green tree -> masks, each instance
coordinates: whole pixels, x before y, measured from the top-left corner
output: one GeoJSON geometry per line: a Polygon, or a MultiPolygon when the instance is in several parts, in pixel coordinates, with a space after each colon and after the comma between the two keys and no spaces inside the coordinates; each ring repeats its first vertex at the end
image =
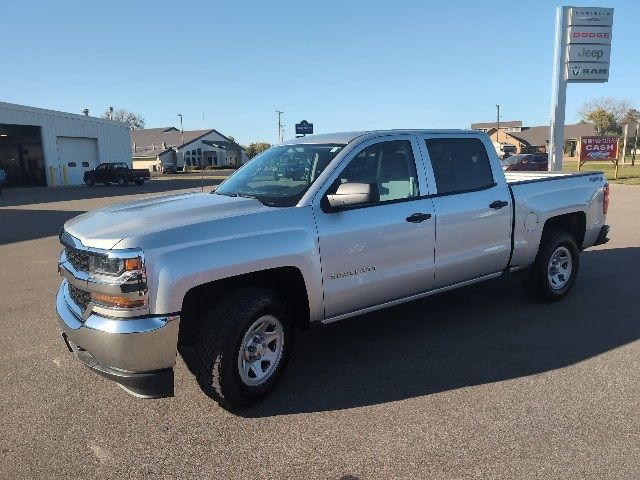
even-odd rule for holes
{"type": "Polygon", "coordinates": [[[588,122],[594,124],[599,135],[603,135],[612,134],[619,135],[620,131],[620,127],[617,123],[613,114],[600,108],[589,113],[584,119],[588,122]]]}
{"type": "Polygon", "coordinates": [[[250,159],[261,153],[271,147],[271,144],[264,142],[254,142],[249,145],[245,150],[245,152],[250,159]]]}
{"type": "Polygon", "coordinates": [[[614,135],[621,136],[624,123],[632,123],[631,120],[640,118],[640,113],[634,107],[631,101],[625,99],[619,100],[612,97],[597,98],[585,103],[578,113],[581,117],[581,121],[591,123],[595,125],[599,135],[614,135]]]}
{"type": "Polygon", "coordinates": [[[620,100],[613,97],[600,97],[602,98],[597,98],[585,103],[578,113],[583,120],[586,120],[586,118],[589,114],[598,110],[603,110],[611,114],[618,125],[621,125],[625,116],[630,110],[634,109],[633,103],[629,100],[625,99],[620,100]]]}
{"type": "Polygon", "coordinates": [[[110,119],[128,124],[131,129],[144,129],[145,125],[145,119],[140,115],[132,112],[125,109],[120,108],[112,112],[108,109],[100,116],[105,119],[110,119]]]}
{"type": "Polygon", "coordinates": [[[622,120],[622,124],[634,125],[640,123],[640,111],[634,108],[630,108],[626,113],[622,120]]]}

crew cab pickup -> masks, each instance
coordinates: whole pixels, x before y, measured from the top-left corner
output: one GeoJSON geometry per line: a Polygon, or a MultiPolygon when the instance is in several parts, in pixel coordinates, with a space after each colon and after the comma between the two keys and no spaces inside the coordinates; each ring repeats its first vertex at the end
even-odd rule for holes
{"type": "Polygon", "coordinates": [[[173,395],[173,367],[179,350],[204,392],[227,408],[238,409],[259,400],[273,388],[288,361],[295,330],[332,322],[515,272],[532,299],[557,302],[568,294],[576,281],[581,250],[607,241],[608,226],[604,223],[610,195],[603,173],[523,172],[505,173],[487,135],[467,131],[405,130],[306,136],[272,147],[242,167],[210,194],[188,193],[151,198],[105,207],[68,220],[59,234],[63,247],[58,267],[63,279],[57,297],[58,325],[67,345],[86,365],[143,398],[173,395]]]}
{"type": "Polygon", "coordinates": [[[124,162],[117,163],[103,163],[93,170],[84,171],[84,181],[87,186],[92,186],[99,182],[109,186],[112,183],[116,183],[121,186],[125,186],[130,183],[135,183],[138,185],[143,185],[145,181],[150,178],[150,173],[148,169],[132,169],[124,162]]]}

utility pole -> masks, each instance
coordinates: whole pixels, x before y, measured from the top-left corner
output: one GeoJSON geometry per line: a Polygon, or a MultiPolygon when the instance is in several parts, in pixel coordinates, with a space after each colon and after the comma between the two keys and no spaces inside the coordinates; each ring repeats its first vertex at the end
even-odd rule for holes
{"type": "Polygon", "coordinates": [[[282,130],[281,115],[285,112],[278,110],[276,110],[276,112],[278,116],[278,143],[280,143],[283,141],[282,134],[282,130]]]}
{"type": "Polygon", "coordinates": [[[623,133],[623,141],[622,160],[622,164],[625,165],[626,161],[626,151],[627,145],[628,129],[629,125],[626,123],[624,124],[623,133]]]}
{"type": "Polygon", "coordinates": [[[635,136],[634,145],[634,149],[632,153],[632,157],[631,162],[632,160],[631,166],[635,166],[636,153],[638,145],[638,136],[640,128],[640,123],[638,123],[637,125],[636,123],[635,136]]]}
{"type": "MultiPolygon", "coordinates": [[[[185,167],[185,156],[184,149],[183,151],[182,147],[184,144],[184,137],[183,122],[183,118],[182,114],[178,114],[176,115],[180,117],[181,133],[181,142],[180,149],[182,150],[183,164],[183,170],[185,167]]],[[[177,171],[177,167],[176,165],[176,169],[177,171]]]]}
{"type": "Polygon", "coordinates": [[[496,138],[496,142],[499,142],[500,121],[500,104],[496,105],[497,109],[497,119],[496,126],[497,124],[496,138]]]}

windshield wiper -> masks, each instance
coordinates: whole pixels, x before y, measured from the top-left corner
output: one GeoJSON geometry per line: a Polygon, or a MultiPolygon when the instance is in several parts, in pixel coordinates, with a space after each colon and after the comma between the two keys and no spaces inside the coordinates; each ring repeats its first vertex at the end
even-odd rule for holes
{"type": "Polygon", "coordinates": [[[220,195],[234,197],[238,197],[256,199],[261,203],[266,206],[277,207],[277,203],[272,201],[267,201],[259,199],[257,195],[252,195],[247,193],[233,192],[224,192],[226,193],[218,192],[213,192],[220,195]]]}

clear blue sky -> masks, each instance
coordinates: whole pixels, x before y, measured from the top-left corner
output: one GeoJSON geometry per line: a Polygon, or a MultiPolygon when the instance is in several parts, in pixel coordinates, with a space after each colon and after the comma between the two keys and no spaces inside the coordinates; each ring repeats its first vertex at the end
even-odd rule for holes
{"type": "MultiPolygon", "coordinates": [[[[7,1],[1,8],[3,48],[0,81],[0,100],[78,113],[85,106],[96,116],[108,106],[123,107],[144,115],[148,127],[178,125],[177,112],[184,115],[185,129],[199,129],[205,112],[205,127],[213,127],[245,144],[257,140],[276,141],[276,109],[283,110],[287,137],[292,137],[294,124],[304,118],[314,123],[316,132],[381,128],[468,128],[471,122],[495,120],[495,104],[501,104],[502,120],[522,119],[527,125],[548,125],[555,1],[336,1],[152,1],[61,1],[7,1]]],[[[599,96],[627,98],[640,105],[640,67],[638,51],[640,44],[640,0],[586,2],[584,6],[615,7],[610,83],[568,86],[567,122],[576,121],[576,111],[586,101],[599,96]]]]}

